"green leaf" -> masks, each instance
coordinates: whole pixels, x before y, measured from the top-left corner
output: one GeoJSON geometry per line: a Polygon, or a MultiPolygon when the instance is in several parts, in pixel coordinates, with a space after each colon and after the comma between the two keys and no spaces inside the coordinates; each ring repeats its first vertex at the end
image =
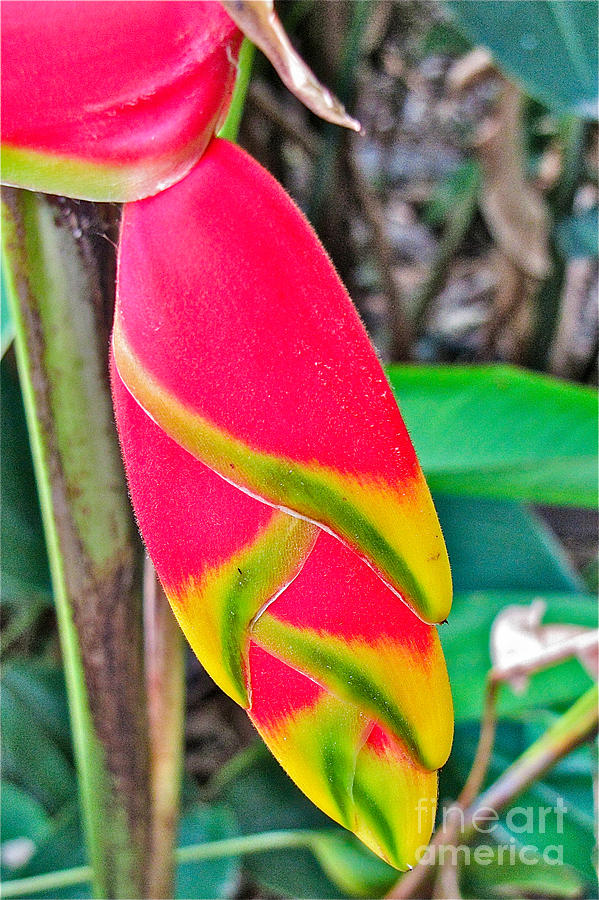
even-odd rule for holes
{"type": "Polygon", "coordinates": [[[50,820],[42,806],[30,795],[9,781],[3,781],[2,788],[2,843],[24,837],[36,842],[48,827],[50,820]]]}
{"type": "Polygon", "coordinates": [[[434,495],[435,502],[449,554],[455,591],[517,590],[524,591],[575,592],[583,590],[582,583],[571,568],[559,543],[535,515],[516,503],[483,499],[434,495]]]}
{"type": "Polygon", "coordinates": [[[597,449],[596,428],[598,404],[596,390],[502,365],[454,367],[432,366],[390,366],[387,373],[432,490],[449,494],[515,499],[538,503],[597,507],[597,449]]]}
{"type": "MultiPolygon", "coordinates": [[[[542,598],[548,606],[542,623],[562,623],[594,628],[597,623],[596,599],[590,595],[568,595],[539,592],[527,593],[498,591],[494,592],[457,594],[448,623],[439,630],[450,677],[456,720],[478,719],[482,712],[486,677],[491,665],[489,646],[490,627],[496,615],[508,605],[528,606],[535,600],[542,598]]],[[[536,708],[570,705],[592,684],[592,678],[577,659],[571,659],[531,676],[527,689],[521,694],[515,694],[508,685],[500,687],[498,709],[500,714],[513,716],[528,715],[536,708]]]]}
{"type": "Polygon", "coordinates": [[[337,830],[328,835],[320,837],[314,846],[314,852],[322,867],[328,876],[344,893],[354,897],[375,897],[384,896],[396,882],[398,875],[397,871],[378,858],[348,832],[337,830]]]}
{"type": "MultiPolygon", "coordinates": [[[[221,898],[233,896],[238,888],[240,866],[238,857],[222,857],[214,859],[182,863],[177,867],[175,897],[190,900],[205,898],[221,898]]],[[[179,828],[178,845],[183,847],[231,838],[238,834],[233,815],[228,809],[220,805],[207,805],[195,803],[182,818],[179,828]]]]}
{"type": "Polygon", "coordinates": [[[486,898],[526,897],[531,896],[549,898],[579,898],[585,894],[585,879],[571,867],[550,862],[553,858],[550,853],[546,859],[528,845],[514,844],[514,856],[510,852],[511,844],[509,840],[502,842],[493,840],[477,842],[473,849],[472,863],[460,867],[460,886],[465,897],[486,898]],[[479,857],[483,862],[477,862],[477,847],[484,848],[484,856],[479,857]],[[523,845],[526,849],[521,856],[523,845]]]}
{"type": "Polygon", "coordinates": [[[561,253],[567,258],[574,258],[597,257],[598,251],[598,241],[599,223],[598,208],[594,207],[580,214],[564,218],[556,225],[556,240],[561,253]]]}
{"type": "Polygon", "coordinates": [[[597,85],[598,53],[597,28],[598,3],[592,0],[497,0],[488,3],[484,0],[448,0],[447,4],[457,23],[473,41],[489,48],[498,63],[508,75],[519,81],[530,95],[540,100],[557,113],[571,112],[582,118],[596,119],[598,94],[597,85]]]}
{"type": "Polygon", "coordinates": [[[2,728],[3,776],[28,793],[50,814],[55,813],[76,797],[77,788],[69,741],[69,723],[62,672],[58,669],[40,664],[20,664],[12,663],[4,666],[2,674],[2,689],[0,700],[2,728]]]}
{"type": "Polygon", "coordinates": [[[19,877],[41,842],[49,832],[51,825],[50,818],[39,802],[29,794],[9,781],[3,779],[2,788],[2,844],[0,848],[0,875],[2,880],[13,877],[19,877]]]}
{"type": "Polygon", "coordinates": [[[464,55],[472,49],[472,44],[457,27],[447,21],[440,21],[434,23],[428,30],[419,44],[418,49],[419,55],[423,57],[434,54],[442,54],[450,56],[457,56],[464,55]]]}
{"type": "MultiPolygon", "coordinates": [[[[54,819],[35,853],[27,864],[11,874],[16,878],[28,878],[56,871],[78,867],[86,864],[87,860],[77,803],[73,800],[54,819]]],[[[87,881],[73,885],[39,891],[27,895],[36,900],[50,900],[56,898],[79,900],[86,900],[92,896],[91,889],[87,881]]]]}
{"type": "Polygon", "coordinates": [[[442,225],[453,207],[465,193],[469,194],[480,181],[480,170],[478,164],[474,161],[468,161],[437,184],[434,188],[425,210],[425,220],[432,225],[442,225]]]}
{"type": "Polygon", "coordinates": [[[2,426],[0,430],[0,444],[1,448],[0,465],[2,502],[0,506],[0,521],[2,552],[1,568],[2,602],[16,604],[21,610],[26,605],[36,604],[51,605],[50,579],[40,512],[23,409],[17,376],[7,360],[3,360],[0,369],[2,404],[2,426]]]}

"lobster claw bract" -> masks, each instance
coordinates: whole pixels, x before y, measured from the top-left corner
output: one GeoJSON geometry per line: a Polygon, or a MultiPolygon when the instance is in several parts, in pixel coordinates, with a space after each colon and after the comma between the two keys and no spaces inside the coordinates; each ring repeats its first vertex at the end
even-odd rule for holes
{"type": "Polygon", "coordinates": [[[444,661],[435,627],[422,623],[356,555],[331,536],[311,524],[262,503],[235,488],[188,453],[151,420],[128,391],[113,364],[113,398],[131,494],[140,528],[175,614],[195,653],[221,688],[247,709],[249,716],[277,759],[310,799],[334,819],[357,834],[375,852],[401,870],[414,863],[419,848],[427,844],[433,826],[437,789],[436,769],[446,761],[452,738],[451,698],[444,661]]]}
{"type": "Polygon", "coordinates": [[[121,234],[114,339],[116,363],[124,382],[155,421],[185,449],[246,491],[332,531],[371,566],[425,622],[435,623],[446,619],[451,605],[451,576],[444,542],[429,492],[397,405],[358,315],[314,232],[279,184],[246,153],[226,141],[215,139],[194,172],[167,192],[125,207],[121,234]]]}
{"type": "Polygon", "coordinates": [[[178,620],[200,660],[222,688],[244,707],[278,760],[310,798],[392,864],[405,869],[431,834],[436,799],[436,771],[449,755],[452,733],[451,696],[435,623],[446,617],[451,600],[451,582],[444,544],[430,496],[388,384],[354,308],[313,231],[281,187],[258,164],[233,145],[216,139],[191,175],[160,196],[125,206],[119,253],[117,301],[113,339],[113,385],[116,415],[133,502],[144,539],[178,620]]]}
{"type": "Polygon", "coordinates": [[[131,2],[87,0],[83,2],[6,0],[2,4],[2,181],[13,186],[93,200],[129,201],[157,193],[183,177],[199,159],[226,112],[233,86],[241,34],[218,2],[165,0],[131,2]]]}

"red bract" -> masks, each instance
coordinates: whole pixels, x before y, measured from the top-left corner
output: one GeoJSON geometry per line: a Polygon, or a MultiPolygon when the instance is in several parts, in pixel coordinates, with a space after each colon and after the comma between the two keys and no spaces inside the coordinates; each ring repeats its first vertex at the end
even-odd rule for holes
{"type": "Polygon", "coordinates": [[[436,769],[446,761],[451,741],[451,696],[436,629],[419,621],[363,562],[330,534],[245,495],[184,450],[146,415],[113,368],[113,396],[131,495],[140,528],[179,623],[203,665],[223,690],[243,706],[273,753],[306,794],[334,819],[353,831],[377,853],[400,869],[413,864],[416,851],[430,839],[436,803],[436,769]]]}
{"type": "Polygon", "coordinates": [[[163,195],[125,207],[121,237],[115,336],[116,362],[122,377],[146,410],[181,445],[229,480],[275,506],[286,508],[332,531],[370,563],[425,622],[445,620],[451,603],[451,583],[448,563],[438,521],[411,443],[388,383],[349,297],[309,224],[274,179],[244,152],[225,141],[216,139],[191,175],[163,195]]]}
{"type": "Polygon", "coordinates": [[[213,141],[199,166],[181,183],[160,195],[125,207],[120,245],[113,375],[115,407],[132,497],[141,530],[176,615],[200,660],[224,690],[242,704],[283,766],[314,801],[394,865],[405,869],[431,834],[436,796],[436,772],[449,753],[452,729],[449,685],[434,623],[446,617],[451,599],[451,583],[445,549],[430,496],[388,384],[351,302],[308,223],[276,182],[241,150],[223,141],[213,141]]]}
{"type": "Polygon", "coordinates": [[[198,160],[227,109],[235,74],[235,65],[241,34],[217,2],[55,2],[15,2],[2,2],[2,182],[26,188],[98,200],[132,200],[158,192],[183,177],[198,160]]]}

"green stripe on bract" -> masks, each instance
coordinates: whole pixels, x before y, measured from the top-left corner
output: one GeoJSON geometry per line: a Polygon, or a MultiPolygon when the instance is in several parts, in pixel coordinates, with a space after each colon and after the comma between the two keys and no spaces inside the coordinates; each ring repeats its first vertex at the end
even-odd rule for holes
{"type": "Polygon", "coordinates": [[[364,785],[361,784],[359,779],[355,780],[353,788],[354,801],[359,810],[360,817],[366,819],[388,857],[392,860],[396,860],[399,856],[393,827],[380,806],[364,785]]]}
{"type": "Polygon", "coordinates": [[[290,776],[315,803],[336,821],[352,831],[355,826],[355,812],[353,800],[353,787],[357,755],[369,721],[358,708],[324,690],[315,704],[290,713],[273,722],[255,722],[267,745],[290,776]]]}
{"type": "Polygon", "coordinates": [[[361,662],[353,656],[350,647],[346,649],[329,637],[306,629],[302,630],[279,621],[266,613],[253,626],[251,638],[261,647],[288,664],[305,673],[347,701],[352,703],[384,725],[404,743],[410,752],[421,763],[423,759],[423,750],[418,735],[391,697],[386,693],[384,685],[373,680],[363,668],[361,662]]]}
{"type": "Polygon", "coordinates": [[[190,151],[181,160],[169,159],[147,160],[133,164],[112,164],[63,156],[49,152],[43,152],[2,144],[0,158],[1,177],[4,184],[29,190],[101,202],[125,202],[137,200],[158,193],[183,178],[203,152],[204,145],[190,151]]]}
{"type": "Polygon", "coordinates": [[[339,734],[334,731],[327,730],[322,736],[320,743],[322,763],[324,776],[332,798],[340,813],[341,822],[345,827],[352,828],[354,815],[352,799],[353,765],[350,770],[347,765],[347,755],[344,750],[339,739],[339,734]],[[349,785],[347,775],[350,774],[349,785]]]}
{"type": "Polygon", "coordinates": [[[113,341],[116,365],[122,379],[139,403],[171,438],[211,468],[231,480],[238,481],[263,498],[330,527],[353,547],[363,551],[365,560],[374,562],[393,584],[400,585],[406,600],[412,601],[417,611],[426,616],[430,606],[428,597],[409,567],[367,517],[336,489],[327,483],[327,478],[342,477],[339,473],[314,470],[303,464],[259,451],[227,433],[184,405],[146,371],[125,338],[117,314],[115,321],[113,341]],[[323,510],[327,511],[327,520],[323,521],[323,510]]]}
{"type": "Polygon", "coordinates": [[[196,576],[191,576],[182,584],[167,584],[167,593],[182,629],[199,659],[219,686],[242,706],[248,707],[245,665],[250,624],[259,611],[295,577],[310,551],[318,534],[317,526],[273,510],[271,518],[250,544],[243,547],[224,562],[196,576]]]}
{"type": "Polygon", "coordinates": [[[387,747],[366,743],[357,757],[354,785],[354,798],[358,815],[355,830],[358,836],[377,852],[381,852],[394,865],[401,869],[414,865],[417,859],[419,849],[428,844],[434,823],[437,797],[437,773],[425,771],[409,762],[400,748],[391,739],[387,747]]]}
{"type": "Polygon", "coordinates": [[[318,534],[318,528],[288,515],[275,513],[273,519],[250,548],[232,560],[229,575],[222,585],[220,637],[224,656],[223,662],[245,701],[243,705],[247,705],[244,662],[247,649],[248,632],[251,621],[258,613],[261,607],[271,599],[295,577],[310,551],[318,534]]]}

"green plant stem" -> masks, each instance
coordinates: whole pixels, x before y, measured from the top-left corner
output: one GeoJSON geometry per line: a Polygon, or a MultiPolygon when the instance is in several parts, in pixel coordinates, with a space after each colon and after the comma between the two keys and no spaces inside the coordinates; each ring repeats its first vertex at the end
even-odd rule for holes
{"type": "Polygon", "coordinates": [[[468,840],[475,832],[473,821],[477,811],[483,808],[490,808],[500,811],[582,742],[589,738],[598,727],[598,706],[599,694],[597,684],[593,686],[539,738],[466,810],[464,820],[463,839],[468,840]]]}
{"type": "Polygon", "coordinates": [[[57,202],[41,195],[6,188],[3,192],[3,262],[15,331],[16,352],[48,552],[64,664],[81,801],[95,896],[105,898],[146,896],[146,863],[149,846],[149,769],[141,636],[141,596],[136,584],[137,548],[112,416],[107,373],[107,318],[95,260],[81,233],[76,237],[57,202]]]}
{"type": "Polygon", "coordinates": [[[243,114],[246,97],[251,77],[253,62],[255,54],[255,46],[249,39],[244,38],[240,49],[237,76],[232,98],[228,113],[224,123],[218,134],[218,137],[235,142],[237,138],[243,114]]]}
{"type": "MultiPolygon", "coordinates": [[[[294,831],[274,831],[226,839],[178,848],[175,854],[177,863],[187,863],[210,859],[243,855],[275,850],[298,848],[312,848],[321,838],[329,835],[330,831],[323,832],[304,830],[294,831]]],[[[22,897],[43,891],[55,890],[84,884],[90,881],[92,872],[88,865],[5,882],[3,886],[3,898],[22,897]]]]}
{"type": "MultiPolygon", "coordinates": [[[[447,821],[446,827],[440,827],[432,838],[431,846],[445,846],[454,844],[459,836],[461,843],[466,843],[477,833],[474,823],[477,812],[490,808],[499,812],[579,745],[589,738],[596,731],[598,722],[598,686],[594,685],[538,739],[482,794],[476,798],[462,814],[458,806],[454,807],[456,815],[447,821]]],[[[391,900],[409,900],[414,897],[425,896],[424,889],[432,884],[436,875],[436,867],[421,863],[403,876],[386,896],[391,900]]]]}

